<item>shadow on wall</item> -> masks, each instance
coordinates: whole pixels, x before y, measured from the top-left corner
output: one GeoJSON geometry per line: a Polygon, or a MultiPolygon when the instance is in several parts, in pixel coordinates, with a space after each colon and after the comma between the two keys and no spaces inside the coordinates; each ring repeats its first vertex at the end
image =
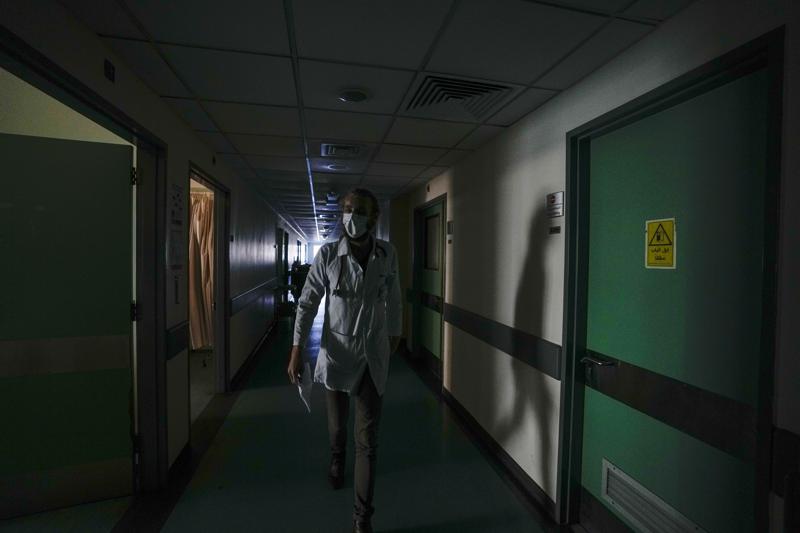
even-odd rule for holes
{"type": "MultiPolygon", "coordinates": [[[[547,376],[538,370],[519,372],[513,369],[525,363],[508,359],[508,371],[513,377],[509,384],[510,390],[502,395],[494,394],[490,397],[511,397],[511,405],[505,404],[497,414],[492,432],[498,442],[506,447],[516,439],[523,423],[532,418],[538,440],[538,455],[531,458],[542,474],[537,482],[544,489],[549,484],[556,465],[551,462],[552,450],[550,430],[553,414],[553,402],[547,388],[547,376]]],[[[544,205],[536,209],[531,219],[526,256],[516,293],[514,328],[537,335],[542,331],[546,289],[544,260],[548,245],[550,223],[544,205]]],[[[527,347],[514,345],[514,351],[518,353],[527,347]]],[[[487,382],[499,385],[499,380],[494,379],[487,382]]]]}

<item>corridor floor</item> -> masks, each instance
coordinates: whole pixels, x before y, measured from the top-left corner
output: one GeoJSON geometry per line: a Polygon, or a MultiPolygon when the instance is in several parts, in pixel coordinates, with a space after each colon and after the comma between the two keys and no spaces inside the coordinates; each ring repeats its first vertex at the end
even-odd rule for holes
{"type": "MultiPolygon", "coordinates": [[[[312,412],[308,414],[284,373],[290,340],[288,323],[281,323],[250,379],[165,526],[167,532],[210,531],[338,532],[351,528],[353,446],[348,446],[348,472],[344,488],[334,492],[328,487],[325,475],[329,461],[323,388],[316,384],[312,394],[312,412]]],[[[543,531],[531,515],[455,423],[446,408],[433,396],[403,359],[394,358],[385,397],[380,439],[373,525],[377,531],[393,532],[416,531],[466,532],[543,531]]]]}
{"type": "MultiPolygon", "coordinates": [[[[315,384],[312,394],[312,411],[309,415],[284,373],[290,341],[290,323],[282,320],[263,347],[253,372],[162,529],[167,532],[259,531],[296,533],[309,532],[331,533],[351,531],[353,442],[348,443],[347,472],[344,489],[332,491],[327,484],[328,451],[323,387],[315,384]]],[[[449,408],[439,401],[401,357],[393,356],[381,422],[373,526],[377,532],[535,532],[551,530],[550,526],[540,524],[529,509],[499,475],[458,425],[449,408]]],[[[3,524],[14,531],[13,522],[28,531],[64,531],[45,517],[60,516],[60,526],[65,525],[64,510],[3,524]]],[[[102,530],[96,522],[91,525],[75,517],[66,522],[70,531],[102,530]]],[[[87,521],[91,509],[99,509],[102,503],[79,507],[87,521]]]]}

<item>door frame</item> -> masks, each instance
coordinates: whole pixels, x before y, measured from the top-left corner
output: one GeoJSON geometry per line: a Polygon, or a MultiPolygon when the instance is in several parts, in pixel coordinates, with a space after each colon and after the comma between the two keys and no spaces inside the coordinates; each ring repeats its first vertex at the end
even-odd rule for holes
{"type": "Polygon", "coordinates": [[[412,277],[411,281],[412,325],[412,344],[414,356],[424,361],[437,380],[441,384],[443,377],[444,355],[444,319],[446,276],[446,238],[447,216],[447,193],[444,193],[414,208],[412,235],[412,277]],[[419,339],[419,314],[416,310],[418,306],[423,306],[423,294],[418,288],[421,282],[420,277],[424,263],[424,220],[423,215],[424,211],[440,203],[442,207],[442,218],[440,232],[441,246],[440,244],[441,296],[438,302],[440,308],[439,312],[441,316],[440,331],[440,355],[438,359],[427,351],[422,349],[419,339]]]}
{"type": "Polygon", "coordinates": [[[136,311],[131,320],[136,323],[136,358],[131,366],[133,377],[131,431],[134,452],[132,457],[133,493],[156,491],[167,484],[168,470],[166,392],[166,330],[165,273],[166,251],[164,247],[167,144],[147,128],[5,27],[0,25],[0,66],[69,107],[135,145],[137,176],[135,204],[136,255],[134,259],[136,271],[136,311]]]}
{"type": "Polygon", "coordinates": [[[563,334],[564,341],[562,375],[557,492],[557,518],[560,523],[575,523],[579,521],[584,393],[585,384],[580,360],[585,353],[588,249],[589,168],[591,140],[704,93],[762,67],[766,67],[768,79],[767,165],[764,213],[765,217],[763,290],[762,309],[761,356],[757,418],[755,522],[758,530],[768,530],[774,367],[777,321],[777,269],[772,267],[777,265],[779,211],[784,29],[780,27],[649,92],[571,131],[566,134],[567,201],[568,211],[565,221],[565,280],[563,334]]]}
{"type": "MultiPolygon", "coordinates": [[[[230,189],[203,169],[198,163],[189,159],[189,171],[187,175],[187,190],[189,190],[189,180],[194,179],[214,191],[214,228],[215,232],[214,283],[214,294],[217,305],[214,313],[215,395],[231,392],[230,361],[230,329],[231,307],[230,282],[230,219],[230,189]]],[[[189,395],[191,390],[191,379],[189,385],[189,395]]],[[[188,274],[186,280],[188,293],[188,274]]]]}

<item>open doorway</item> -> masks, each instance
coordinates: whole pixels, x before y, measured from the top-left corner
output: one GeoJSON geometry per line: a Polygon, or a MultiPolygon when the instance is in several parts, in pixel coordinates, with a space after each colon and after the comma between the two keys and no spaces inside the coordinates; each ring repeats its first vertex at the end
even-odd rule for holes
{"type": "Polygon", "coordinates": [[[216,201],[214,189],[197,175],[192,172],[190,182],[189,264],[189,356],[190,423],[194,423],[217,391],[217,360],[225,351],[220,350],[215,317],[216,313],[216,298],[218,279],[217,266],[216,201]]]}

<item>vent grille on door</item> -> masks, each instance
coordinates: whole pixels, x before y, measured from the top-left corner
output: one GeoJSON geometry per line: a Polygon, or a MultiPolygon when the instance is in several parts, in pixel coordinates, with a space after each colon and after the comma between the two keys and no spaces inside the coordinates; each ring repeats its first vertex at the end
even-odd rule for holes
{"type": "Polygon", "coordinates": [[[705,533],[703,529],[690,521],[683,515],[608,461],[603,458],[602,471],[602,497],[614,509],[626,518],[634,527],[637,532],[646,533],[674,533],[697,532],[705,533]]]}
{"type": "Polygon", "coordinates": [[[435,116],[466,113],[466,117],[453,116],[454,119],[463,118],[469,118],[476,121],[480,121],[494,113],[509,96],[517,92],[518,88],[511,86],[466,79],[446,77],[439,75],[426,75],[419,81],[415,90],[405,106],[406,112],[416,115],[426,115],[431,113],[435,116]]]}

